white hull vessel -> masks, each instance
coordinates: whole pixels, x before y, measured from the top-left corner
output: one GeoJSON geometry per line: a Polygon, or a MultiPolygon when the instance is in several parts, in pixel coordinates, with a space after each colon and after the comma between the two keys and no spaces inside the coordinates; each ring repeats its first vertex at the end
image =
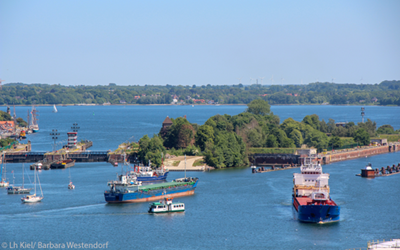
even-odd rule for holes
{"type": "Polygon", "coordinates": [[[45,197],[38,196],[37,197],[35,193],[34,195],[29,195],[25,197],[23,197],[21,198],[22,202],[27,203],[32,203],[39,202],[45,197]]]}
{"type": "Polygon", "coordinates": [[[28,195],[24,197],[21,198],[21,201],[24,203],[33,203],[40,202],[44,197],[43,198],[43,193],[41,187],[39,178],[37,172],[35,167],[34,172],[35,178],[34,176],[35,193],[32,195],[28,195]],[[41,192],[41,196],[37,196],[36,193],[36,178],[38,181],[41,192]]]}

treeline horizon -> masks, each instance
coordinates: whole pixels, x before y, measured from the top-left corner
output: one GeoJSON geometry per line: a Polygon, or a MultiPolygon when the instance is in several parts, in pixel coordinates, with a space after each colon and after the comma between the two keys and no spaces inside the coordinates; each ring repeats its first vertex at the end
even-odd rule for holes
{"type": "Polygon", "coordinates": [[[116,104],[171,104],[175,100],[179,104],[247,104],[254,100],[259,99],[267,101],[270,105],[289,104],[320,104],[343,105],[349,104],[368,105],[400,105],[400,80],[384,81],[378,84],[344,84],[321,82],[298,85],[263,85],[259,84],[245,85],[241,84],[233,85],[203,85],[199,86],[193,85],[146,85],[142,86],[136,85],[118,85],[114,83],[94,86],[88,85],[68,86],[57,84],[35,84],[13,83],[4,84],[0,92],[0,105],[18,105],[47,104],[51,105],[74,104],[96,104],[100,105],[105,103],[116,104]]]}

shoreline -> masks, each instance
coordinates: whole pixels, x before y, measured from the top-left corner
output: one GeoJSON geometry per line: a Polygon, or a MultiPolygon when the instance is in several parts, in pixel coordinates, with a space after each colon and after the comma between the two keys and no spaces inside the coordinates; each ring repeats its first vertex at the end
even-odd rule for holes
{"type": "MultiPolygon", "coordinates": [[[[39,107],[44,107],[51,106],[55,105],[59,107],[72,106],[103,106],[101,107],[110,106],[193,106],[247,106],[247,104],[217,104],[219,105],[213,104],[110,104],[106,105],[100,104],[34,104],[34,106],[39,107]]],[[[383,107],[400,107],[400,106],[394,105],[384,105],[364,104],[366,105],[358,104],[270,104],[271,108],[273,106],[365,106],[372,107],[370,106],[383,107]]],[[[29,104],[22,104],[8,105],[2,104],[4,105],[0,105],[0,107],[16,106],[19,107],[29,107],[33,106],[33,104],[27,105],[29,104]]]]}

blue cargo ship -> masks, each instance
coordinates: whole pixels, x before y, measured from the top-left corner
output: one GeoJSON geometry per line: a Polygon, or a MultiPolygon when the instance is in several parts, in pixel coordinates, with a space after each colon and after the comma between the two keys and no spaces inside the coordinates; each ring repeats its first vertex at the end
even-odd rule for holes
{"type": "Polygon", "coordinates": [[[340,219],[340,207],[330,198],[330,190],[328,182],[329,178],[329,174],[323,173],[321,165],[316,157],[304,157],[303,160],[304,161],[301,167],[301,173],[294,173],[294,184],[292,200],[293,207],[294,219],[298,220],[302,222],[315,223],[323,224],[324,223],[338,222],[340,219]]]}
{"type": "Polygon", "coordinates": [[[172,197],[170,198],[184,196],[193,195],[198,182],[198,178],[189,177],[176,179],[170,182],[156,183],[158,184],[143,185],[139,181],[127,178],[127,175],[120,175],[120,179],[116,181],[112,181],[107,184],[111,189],[104,192],[105,201],[109,203],[131,203],[155,201],[161,199],[159,198],[172,197]]]}
{"type": "Polygon", "coordinates": [[[169,171],[163,166],[161,168],[153,170],[150,165],[145,167],[141,166],[134,166],[134,171],[127,172],[129,173],[127,174],[133,176],[135,175],[137,177],[137,181],[144,182],[150,182],[165,181],[168,175],[169,171]]]}

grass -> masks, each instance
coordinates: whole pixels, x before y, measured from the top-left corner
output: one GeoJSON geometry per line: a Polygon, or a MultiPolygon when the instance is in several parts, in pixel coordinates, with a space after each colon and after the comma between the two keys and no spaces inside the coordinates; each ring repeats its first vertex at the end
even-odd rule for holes
{"type": "Polygon", "coordinates": [[[374,137],[374,139],[380,139],[385,138],[389,141],[387,142],[396,142],[400,140],[400,134],[380,134],[379,137],[374,137]]]}
{"type": "Polygon", "coordinates": [[[179,165],[180,161],[174,161],[172,165],[173,166],[177,167],[179,165]]]}
{"type": "Polygon", "coordinates": [[[193,163],[193,167],[200,166],[202,166],[206,164],[204,160],[205,159],[199,159],[197,160],[193,163]]]}

